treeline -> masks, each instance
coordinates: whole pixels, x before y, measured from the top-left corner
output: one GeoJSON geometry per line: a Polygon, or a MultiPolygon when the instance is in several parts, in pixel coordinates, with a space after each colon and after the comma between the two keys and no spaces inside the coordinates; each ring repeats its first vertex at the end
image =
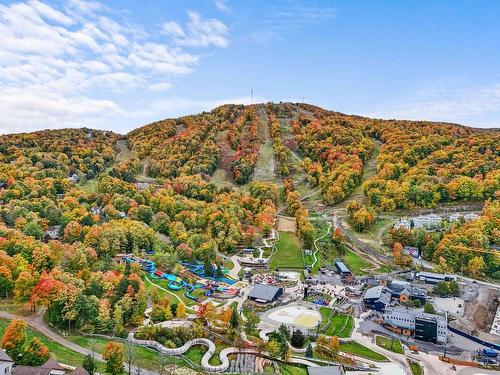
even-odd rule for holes
{"type": "Polygon", "coordinates": [[[236,152],[233,156],[230,168],[234,181],[238,184],[244,184],[248,182],[256,164],[259,152],[259,146],[257,134],[258,120],[255,108],[250,106],[245,108],[244,112],[238,121],[229,128],[228,137],[231,147],[235,148],[236,152]]]}
{"type": "Polygon", "coordinates": [[[281,135],[281,128],[280,123],[277,118],[274,112],[272,112],[269,108],[267,114],[268,114],[270,133],[271,134],[273,150],[275,159],[277,162],[277,172],[280,176],[285,177],[293,172],[293,168],[290,162],[290,151],[283,143],[281,135]]]}
{"type": "Polygon", "coordinates": [[[313,115],[300,113],[298,119],[292,122],[292,127],[297,145],[301,154],[305,156],[304,165],[308,173],[310,185],[320,185],[324,203],[333,204],[340,202],[350,195],[356,186],[360,185],[364,162],[370,157],[374,147],[373,141],[367,136],[355,124],[328,112],[317,109],[313,115]]]}

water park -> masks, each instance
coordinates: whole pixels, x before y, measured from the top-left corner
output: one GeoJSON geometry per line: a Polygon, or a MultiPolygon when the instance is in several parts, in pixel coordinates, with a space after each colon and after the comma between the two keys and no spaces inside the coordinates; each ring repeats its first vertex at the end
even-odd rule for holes
{"type": "MultiPolygon", "coordinates": [[[[167,285],[170,290],[175,291],[184,290],[185,297],[191,300],[198,302],[199,298],[192,294],[195,289],[205,289],[204,295],[208,297],[212,296],[215,292],[223,295],[234,296],[238,294],[240,290],[229,287],[237,282],[225,276],[216,276],[216,267],[213,266],[211,277],[207,275],[204,265],[199,262],[194,263],[184,262],[179,263],[191,274],[199,279],[194,283],[190,283],[186,281],[180,276],[156,269],[156,265],[154,261],[138,257],[131,254],[120,254],[116,257],[120,262],[136,263],[140,265],[142,270],[149,274],[152,279],[162,279],[167,281],[167,285]]],[[[223,269],[222,274],[227,273],[227,270],[223,269]]]]}

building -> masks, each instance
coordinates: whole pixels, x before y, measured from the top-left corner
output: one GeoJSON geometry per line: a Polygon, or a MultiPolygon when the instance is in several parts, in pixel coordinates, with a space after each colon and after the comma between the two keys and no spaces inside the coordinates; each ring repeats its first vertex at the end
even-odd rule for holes
{"type": "Polygon", "coordinates": [[[410,256],[414,258],[419,258],[419,249],[415,247],[409,246],[404,246],[403,249],[403,254],[407,256],[410,256]]]}
{"type": "Polygon", "coordinates": [[[394,224],[393,228],[396,229],[405,228],[403,229],[409,230],[411,229],[411,225],[409,221],[405,219],[399,219],[399,221],[398,222],[394,224]]]}
{"type": "Polygon", "coordinates": [[[442,344],[446,343],[448,334],[447,321],[446,316],[425,313],[412,309],[406,309],[399,307],[389,307],[384,312],[383,318],[384,320],[384,324],[390,326],[392,329],[409,336],[412,335],[415,339],[442,344]]]}
{"type": "Polygon", "coordinates": [[[421,313],[415,317],[415,332],[414,337],[419,340],[432,342],[439,343],[446,343],[448,334],[447,321],[446,317],[440,315],[424,313],[421,313]]]}
{"type": "Polygon", "coordinates": [[[353,276],[351,272],[344,263],[340,261],[338,261],[334,263],[335,267],[342,278],[345,278],[353,276]]]}
{"type": "Polygon", "coordinates": [[[434,214],[430,214],[428,215],[415,217],[410,220],[412,221],[414,228],[420,229],[418,228],[433,229],[439,228],[442,222],[442,218],[438,215],[434,214]]]}
{"type": "Polygon", "coordinates": [[[451,223],[460,221],[461,217],[462,219],[462,214],[458,213],[453,213],[453,214],[449,216],[449,222],[451,223]]]}
{"type": "Polygon", "coordinates": [[[384,311],[390,303],[391,299],[391,294],[389,290],[383,286],[381,285],[375,287],[367,289],[363,297],[363,302],[366,307],[378,311],[384,311]]]}
{"type": "Polygon", "coordinates": [[[13,361],[6,353],[3,349],[0,349],[0,375],[10,375],[12,372],[12,368],[14,363],[13,361]]]}
{"type": "Polygon", "coordinates": [[[247,298],[258,303],[271,303],[277,300],[284,292],[283,288],[270,285],[256,284],[250,292],[247,298]]]}
{"type": "Polygon", "coordinates": [[[413,311],[402,307],[388,307],[384,312],[383,318],[385,324],[390,326],[394,328],[400,329],[402,333],[408,336],[412,335],[415,329],[415,315],[413,311]]]}
{"type": "Polygon", "coordinates": [[[307,371],[309,375],[345,375],[345,371],[341,365],[331,365],[329,366],[313,367],[309,367],[308,366],[307,371]]]}
{"type": "Polygon", "coordinates": [[[387,285],[390,290],[392,298],[400,301],[398,302],[405,303],[411,301],[419,301],[421,305],[425,304],[427,297],[427,292],[423,289],[413,286],[410,282],[394,279],[387,285]]]}
{"type": "Polygon", "coordinates": [[[250,248],[244,248],[242,251],[242,255],[247,258],[253,258],[254,249],[250,248]]]}
{"type": "MultiPolygon", "coordinates": [[[[19,365],[14,367],[12,371],[12,375],[63,375],[66,373],[66,369],[62,367],[59,363],[52,358],[51,358],[42,365],[38,367],[32,366],[27,366],[19,365]]],[[[82,368],[79,372],[82,375],[81,370],[85,371],[85,374],[89,375],[86,370],[82,368]]],[[[73,373],[80,368],[78,368],[69,374],[74,375],[73,373]]]]}
{"type": "Polygon", "coordinates": [[[422,271],[417,274],[417,278],[421,281],[423,281],[428,284],[432,284],[434,285],[442,281],[456,281],[456,275],[440,274],[432,272],[422,271]]]}
{"type": "Polygon", "coordinates": [[[53,226],[48,228],[46,232],[45,231],[44,241],[47,242],[51,240],[58,240],[60,237],[61,226],[59,225],[55,226],[53,226]]]}
{"type": "Polygon", "coordinates": [[[474,213],[469,213],[464,215],[464,220],[467,221],[472,221],[478,219],[480,216],[474,213]]]}

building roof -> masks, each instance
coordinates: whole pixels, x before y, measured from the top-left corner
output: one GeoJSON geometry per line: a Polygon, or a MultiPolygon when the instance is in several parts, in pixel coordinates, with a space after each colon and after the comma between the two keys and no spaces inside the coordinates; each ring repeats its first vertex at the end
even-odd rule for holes
{"type": "Polygon", "coordinates": [[[423,312],[416,315],[417,320],[418,319],[431,321],[440,322],[446,324],[446,317],[441,315],[433,314],[423,312]]]}
{"type": "Polygon", "coordinates": [[[384,290],[384,286],[380,285],[367,289],[366,291],[363,298],[366,299],[375,299],[380,298],[384,290]]]}
{"type": "Polygon", "coordinates": [[[55,359],[51,358],[49,358],[45,363],[40,366],[41,368],[55,370],[65,371],[65,367],[64,369],[55,359]]]}
{"type": "Polygon", "coordinates": [[[431,278],[440,279],[444,279],[445,277],[445,275],[444,274],[440,274],[432,272],[425,271],[421,271],[420,273],[419,271],[419,277],[431,278]]]}
{"type": "Polygon", "coordinates": [[[346,273],[350,272],[350,271],[344,263],[340,261],[336,262],[335,263],[336,267],[340,270],[340,272],[344,273],[345,271],[346,273]]]}
{"type": "Polygon", "coordinates": [[[13,361],[6,353],[3,349],[0,349],[0,361],[3,362],[13,362],[13,361]]]}
{"type": "Polygon", "coordinates": [[[12,370],[12,375],[50,375],[51,369],[30,366],[16,365],[12,370]]]}
{"type": "Polygon", "coordinates": [[[248,297],[266,301],[270,301],[274,299],[278,293],[283,289],[272,285],[256,284],[251,291],[248,296],[248,297]]]}
{"type": "Polygon", "coordinates": [[[88,371],[84,368],[81,366],[78,367],[69,374],[71,375],[89,375],[88,371]]]}
{"type": "Polygon", "coordinates": [[[345,374],[345,373],[340,365],[334,365],[332,366],[311,367],[310,368],[309,366],[307,370],[309,375],[341,375],[345,374]]]}

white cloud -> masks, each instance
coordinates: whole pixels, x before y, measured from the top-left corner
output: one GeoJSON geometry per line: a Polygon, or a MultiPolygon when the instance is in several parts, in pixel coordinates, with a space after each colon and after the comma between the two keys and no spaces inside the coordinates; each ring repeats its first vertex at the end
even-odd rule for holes
{"type": "Polygon", "coordinates": [[[405,99],[398,99],[398,103],[386,105],[384,109],[375,112],[369,115],[384,118],[394,118],[398,119],[471,122],[468,118],[472,116],[476,117],[493,113],[500,112],[500,84],[494,84],[483,86],[474,86],[459,84],[453,81],[442,81],[429,84],[415,92],[405,99]]]}
{"type": "Polygon", "coordinates": [[[184,29],[175,22],[167,22],[163,28],[170,36],[170,40],[164,37],[160,40],[157,35],[151,35],[140,27],[132,24],[121,14],[95,1],[72,0],[59,5],[38,0],[24,0],[0,6],[0,133],[51,127],[90,126],[102,127],[111,122],[112,116],[128,116],[122,108],[132,108],[136,96],[131,94],[143,92],[157,93],[170,89],[174,80],[178,77],[190,73],[199,62],[199,56],[187,50],[187,46],[210,46],[225,47],[228,42],[226,38],[227,29],[223,23],[214,19],[204,19],[196,12],[189,12],[189,20],[184,29]]]}
{"type": "Polygon", "coordinates": [[[230,7],[228,6],[224,0],[215,0],[214,3],[215,6],[219,11],[224,12],[228,12],[230,11],[230,7]]]}
{"type": "Polygon", "coordinates": [[[190,11],[188,13],[189,21],[183,29],[177,22],[171,21],[164,23],[162,30],[164,33],[173,37],[176,44],[189,47],[207,47],[212,45],[217,47],[224,48],[228,46],[229,42],[227,37],[228,33],[228,27],[221,21],[213,18],[205,19],[198,13],[194,11],[190,11]]]}

